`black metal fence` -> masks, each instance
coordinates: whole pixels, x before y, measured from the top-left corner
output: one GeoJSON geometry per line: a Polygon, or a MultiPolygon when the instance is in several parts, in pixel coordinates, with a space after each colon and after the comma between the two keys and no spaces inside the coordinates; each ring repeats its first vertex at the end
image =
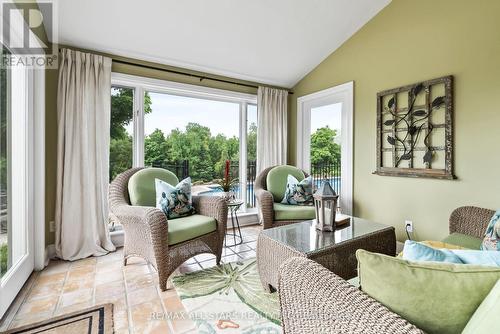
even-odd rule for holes
{"type": "Polygon", "coordinates": [[[256,176],[256,161],[248,161],[247,166],[247,203],[248,207],[256,207],[256,201],[254,189],[256,176]]]}
{"type": "MultiPolygon", "coordinates": [[[[336,192],[338,194],[340,194],[341,184],[340,178],[341,174],[341,168],[340,161],[336,161],[332,162],[323,162],[311,164],[311,174],[313,178],[313,183],[315,188],[319,188],[324,181],[328,181],[336,192]]],[[[247,201],[247,207],[256,207],[256,201],[254,189],[256,176],[256,161],[248,161],[247,164],[246,195],[247,201]]],[[[154,167],[160,167],[172,171],[180,180],[190,176],[190,167],[188,159],[183,161],[162,163],[160,164],[153,164],[154,167]]],[[[231,161],[231,174],[236,177],[239,173],[239,161],[231,161]]],[[[234,189],[236,197],[241,198],[241,181],[239,185],[234,189]]]]}
{"type": "Polygon", "coordinates": [[[174,173],[178,178],[180,180],[187,178],[189,175],[189,160],[182,160],[184,161],[170,162],[153,163],[151,167],[158,167],[166,169],[174,173]]]}
{"type": "Polygon", "coordinates": [[[319,188],[324,181],[328,181],[337,194],[340,194],[341,184],[341,167],[340,160],[332,162],[323,162],[315,163],[311,164],[311,174],[313,178],[313,183],[315,187],[319,188]]]}
{"type": "MultiPolygon", "coordinates": [[[[184,160],[175,162],[170,162],[152,163],[153,167],[158,167],[166,169],[174,173],[180,180],[190,176],[190,165],[188,160],[184,160]]],[[[254,187],[256,176],[256,161],[247,161],[247,178],[246,182],[247,186],[246,189],[247,207],[256,207],[256,201],[254,191],[254,187]]],[[[239,174],[239,161],[231,161],[230,167],[231,173],[236,178],[239,174]]],[[[241,198],[241,182],[239,184],[234,190],[235,194],[238,198],[241,198]]]]}

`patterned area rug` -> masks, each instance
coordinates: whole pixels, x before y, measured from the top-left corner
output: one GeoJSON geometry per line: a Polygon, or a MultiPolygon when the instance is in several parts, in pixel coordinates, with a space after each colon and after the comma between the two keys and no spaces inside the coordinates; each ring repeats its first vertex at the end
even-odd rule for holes
{"type": "Polygon", "coordinates": [[[259,278],[255,259],[251,259],[239,264],[231,263],[175,277],[172,281],[181,300],[189,316],[196,324],[200,333],[223,333],[268,334],[281,333],[279,309],[279,302],[277,293],[270,294],[264,291],[259,278]]]}
{"type": "Polygon", "coordinates": [[[113,304],[105,304],[80,311],[60,316],[43,321],[7,331],[6,334],[22,333],[25,334],[31,333],[56,334],[64,333],[79,334],[109,334],[113,333],[113,304]]]}

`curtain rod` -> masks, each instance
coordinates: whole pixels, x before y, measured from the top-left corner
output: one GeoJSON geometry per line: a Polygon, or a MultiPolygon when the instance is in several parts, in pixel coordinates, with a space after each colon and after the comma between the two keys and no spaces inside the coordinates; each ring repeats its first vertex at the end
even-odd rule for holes
{"type": "MultiPolygon", "coordinates": [[[[150,69],[158,70],[180,75],[188,76],[190,77],[199,78],[200,82],[204,80],[209,80],[213,81],[241,86],[258,89],[258,86],[249,84],[241,83],[233,81],[221,79],[205,76],[194,74],[176,70],[168,69],[157,66],[140,64],[123,60],[114,59],[111,57],[113,62],[122,64],[150,69]]],[[[284,90],[288,91],[288,94],[293,95],[292,91],[285,89],[284,90]]],[[[60,52],[62,48],[59,48],[59,52],[60,52]]]]}
{"type": "MultiPolygon", "coordinates": [[[[121,60],[117,60],[113,59],[112,62],[128,65],[151,69],[163,71],[175,74],[198,78],[200,79],[200,82],[204,80],[209,80],[224,83],[253,88],[258,89],[258,86],[249,84],[241,83],[233,81],[204,76],[175,70],[167,69],[161,67],[149,65],[140,64],[121,60]]],[[[293,94],[294,92],[288,91],[289,94],[293,94]]]]}

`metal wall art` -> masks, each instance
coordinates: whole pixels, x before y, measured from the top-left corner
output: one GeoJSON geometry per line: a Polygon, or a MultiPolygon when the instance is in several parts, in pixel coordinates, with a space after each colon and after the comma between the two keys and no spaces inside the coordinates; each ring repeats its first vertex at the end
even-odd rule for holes
{"type": "Polygon", "coordinates": [[[456,178],[453,174],[453,76],[447,76],[377,93],[377,169],[375,174],[388,176],[427,177],[445,179],[451,179],[456,178]]]}

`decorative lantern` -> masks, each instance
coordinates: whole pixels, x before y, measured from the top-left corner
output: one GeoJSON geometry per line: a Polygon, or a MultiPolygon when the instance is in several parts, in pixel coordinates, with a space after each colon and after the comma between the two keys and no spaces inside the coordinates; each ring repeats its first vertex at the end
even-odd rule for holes
{"type": "Polygon", "coordinates": [[[324,231],[334,231],[336,227],[336,211],[338,196],[333,189],[328,181],[325,181],[317,191],[313,194],[315,208],[316,218],[316,229],[324,231]]]}

